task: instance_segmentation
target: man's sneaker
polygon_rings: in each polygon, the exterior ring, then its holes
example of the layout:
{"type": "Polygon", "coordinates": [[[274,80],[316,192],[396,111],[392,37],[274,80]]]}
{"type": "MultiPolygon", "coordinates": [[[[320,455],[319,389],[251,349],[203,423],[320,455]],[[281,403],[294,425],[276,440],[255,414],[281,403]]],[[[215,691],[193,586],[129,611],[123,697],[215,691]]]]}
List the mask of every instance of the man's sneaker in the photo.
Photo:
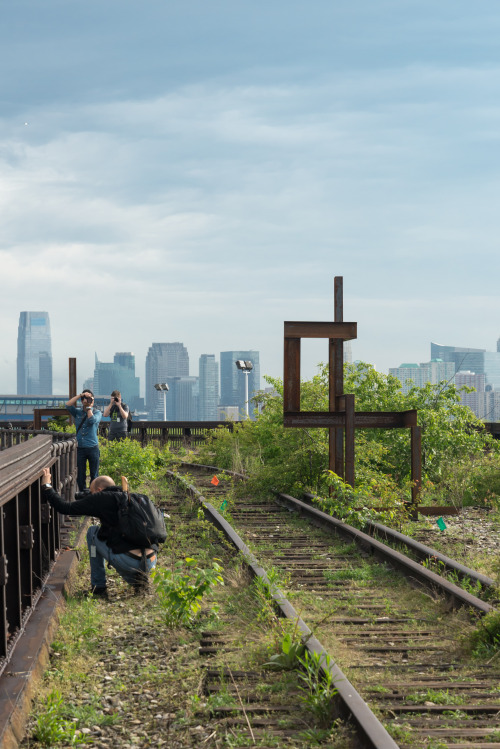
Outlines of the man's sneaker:
{"type": "Polygon", "coordinates": [[[97,587],[97,586],[90,589],[89,594],[95,597],[105,598],[106,599],[108,598],[108,594],[107,587],[97,587]]]}
{"type": "Polygon", "coordinates": [[[83,491],[79,491],[75,493],[75,499],[81,499],[86,497],[90,492],[90,490],[88,489],[84,489],[83,491]]]}

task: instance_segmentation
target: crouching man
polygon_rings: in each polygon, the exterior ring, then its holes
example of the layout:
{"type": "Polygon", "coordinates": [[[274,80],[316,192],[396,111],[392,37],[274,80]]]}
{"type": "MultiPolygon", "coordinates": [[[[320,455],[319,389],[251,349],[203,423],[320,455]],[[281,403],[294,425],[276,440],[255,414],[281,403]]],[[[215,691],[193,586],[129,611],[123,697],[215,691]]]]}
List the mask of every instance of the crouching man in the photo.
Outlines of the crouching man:
{"type": "Polygon", "coordinates": [[[164,541],[166,536],[163,514],[151,502],[145,495],[131,494],[119,488],[109,476],[98,476],[91,482],[89,494],[84,498],[68,503],[52,488],[50,469],[45,467],[42,478],[42,499],[46,501],[60,513],[72,516],[88,516],[100,519],[101,524],[89,527],[87,534],[91,575],[91,592],[94,596],[107,597],[105,561],[118,572],[120,576],[138,592],[147,587],[150,572],[155,568],[157,560],[158,544],[164,541]],[[139,514],[140,523],[135,523],[134,512],[139,514]],[[135,531],[136,525],[142,526],[142,530],[135,531]],[[144,528],[150,531],[144,537],[144,528]],[[128,512],[128,507],[132,507],[132,512],[128,512]]]}

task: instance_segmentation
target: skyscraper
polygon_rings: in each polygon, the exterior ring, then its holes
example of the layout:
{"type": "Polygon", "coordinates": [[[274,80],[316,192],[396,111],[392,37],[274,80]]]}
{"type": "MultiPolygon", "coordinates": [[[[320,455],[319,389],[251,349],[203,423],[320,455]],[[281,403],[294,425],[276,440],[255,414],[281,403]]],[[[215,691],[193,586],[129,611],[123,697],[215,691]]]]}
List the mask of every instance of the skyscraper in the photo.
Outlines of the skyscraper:
{"type": "MultiPolygon", "coordinates": [[[[152,419],[163,420],[163,394],[155,389],[154,385],[163,382],[169,384],[168,380],[172,377],[189,377],[189,356],[186,348],[182,343],[176,342],[174,343],[154,343],[150,346],[146,359],[146,377],[145,388],[146,406],[152,419]]],[[[169,395],[167,393],[167,419],[170,408],[168,403],[169,395]]]]}
{"type": "Polygon", "coordinates": [[[259,351],[248,350],[246,351],[231,351],[221,352],[220,357],[221,389],[221,395],[220,402],[221,408],[229,406],[237,406],[241,415],[245,414],[246,410],[245,397],[245,378],[248,377],[248,386],[249,412],[252,419],[254,407],[251,400],[253,395],[260,389],[260,372],[259,351]],[[252,361],[253,368],[248,375],[236,368],[236,360],[252,361]]]}
{"type": "Polygon", "coordinates": [[[139,377],[135,377],[135,357],[133,353],[129,352],[116,352],[113,363],[100,362],[96,353],[95,358],[95,367],[93,381],[94,386],[93,391],[95,396],[109,396],[113,390],[117,389],[121,392],[123,401],[132,409],[139,407],[140,385],[139,377]]]}
{"type": "Polygon", "coordinates": [[[491,352],[481,349],[476,349],[459,347],[447,346],[431,343],[431,357],[453,362],[455,366],[455,372],[466,370],[478,374],[483,374],[485,377],[485,385],[490,385],[496,390],[500,390],[500,352],[498,349],[499,344],[497,340],[497,351],[491,352]]]}
{"type": "Polygon", "coordinates": [[[389,368],[389,374],[399,379],[402,385],[401,391],[406,395],[413,386],[419,387],[423,387],[426,383],[437,384],[442,381],[453,381],[455,373],[455,367],[453,362],[445,362],[439,359],[428,362],[419,364],[415,363],[404,363],[396,368],[389,368]]]}
{"type": "Polygon", "coordinates": [[[52,395],[52,362],[50,325],[48,312],[30,311],[24,311],[20,313],[18,332],[17,379],[17,395],[52,395]]]}
{"type": "Polygon", "coordinates": [[[203,421],[215,421],[218,417],[219,393],[219,366],[215,359],[215,355],[211,354],[202,354],[199,360],[199,419],[203,421]]]}
{"type": "Polygon", "coordinates": [[[199,419],[198,414],[199,390],[199,378],[194,376],[184,376],[182,377],[168,377],[168,383],[170,389],[166,397],[167,421],[196,421],[199,419]]]}

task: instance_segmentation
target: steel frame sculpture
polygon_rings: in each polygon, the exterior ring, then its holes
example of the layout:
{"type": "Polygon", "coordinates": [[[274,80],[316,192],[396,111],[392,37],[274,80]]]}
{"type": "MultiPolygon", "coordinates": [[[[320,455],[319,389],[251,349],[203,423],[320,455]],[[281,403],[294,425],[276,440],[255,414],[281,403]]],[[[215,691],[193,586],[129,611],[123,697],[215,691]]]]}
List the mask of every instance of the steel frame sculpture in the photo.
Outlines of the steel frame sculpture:
{"type": "Polygon", "coordinates": [[[327,428],[329,432],[329,468],[354,488],[355,482],[355,428],[409,428],[411,432],[411,460],[412,504],[416,510],[421,484],[421,429],[417,424],[417,413],[416,409],[399,412],[355,412],[355,395],[343,393],[344,385],[343,367],[344,361],[344,341],[357,339],[357,322],[343,322],[343,277],[334,277],[334,322],[284,322],[284,426],[295,428],[327,428]],[[327,338],[329,347],[329,412],[300,411],[300,382],[301,342],[302,338],[327,338]]]}

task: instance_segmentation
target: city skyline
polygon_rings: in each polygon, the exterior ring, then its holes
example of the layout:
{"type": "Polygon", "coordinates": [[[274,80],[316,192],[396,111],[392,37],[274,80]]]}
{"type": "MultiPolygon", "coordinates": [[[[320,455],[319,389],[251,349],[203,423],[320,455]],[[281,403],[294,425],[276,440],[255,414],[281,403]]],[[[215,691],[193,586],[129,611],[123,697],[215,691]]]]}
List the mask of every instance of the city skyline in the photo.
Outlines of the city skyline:
{"type": "MultiPolygon", "coordinates": [[[[0,261],[2,288],[0,303],[0,390],[15,392],[17,309],[49,309],[53,335],[54,389],[66,389],[68,357],[76,357],[81,375],[92,374],[95,350],[108,362],[115,351],[133,351],[142,362],[151,341],[182,340],[194,361],[209,351],[259,349],[263,375],[282,376],[284,321],[334,319],[333,277],[344,277],[344,320],[358,322],[358,339],[352,342],[352,359],[373,363],[381,373],[402,361],[427,359],[429,339],[485,349],[498,337],[498,188],[500,165],[497,141],[500,9],[496,0],[396,3],[392,0],[329,3],[324,0],[205,4],[199,0],[131,2],[5,0],[0,29],[0,120],[0,261]]],[[[303,352],[303,377],[310,378],[328,355],[326,342],[306,341],[303,352]]]]}

